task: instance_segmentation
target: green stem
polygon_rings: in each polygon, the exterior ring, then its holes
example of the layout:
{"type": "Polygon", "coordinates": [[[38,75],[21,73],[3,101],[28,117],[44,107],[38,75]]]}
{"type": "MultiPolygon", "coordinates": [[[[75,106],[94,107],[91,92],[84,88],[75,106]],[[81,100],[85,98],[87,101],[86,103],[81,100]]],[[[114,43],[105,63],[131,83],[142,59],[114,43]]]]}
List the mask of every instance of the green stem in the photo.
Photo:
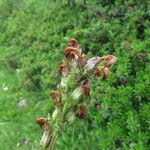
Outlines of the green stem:
{"type": "Polygon", "coordinates": [[[56,133],[54,132],[51,138],[48,148],[48,150],[53,150],[56,143],[58,137],[58,133],[56,133]]]}

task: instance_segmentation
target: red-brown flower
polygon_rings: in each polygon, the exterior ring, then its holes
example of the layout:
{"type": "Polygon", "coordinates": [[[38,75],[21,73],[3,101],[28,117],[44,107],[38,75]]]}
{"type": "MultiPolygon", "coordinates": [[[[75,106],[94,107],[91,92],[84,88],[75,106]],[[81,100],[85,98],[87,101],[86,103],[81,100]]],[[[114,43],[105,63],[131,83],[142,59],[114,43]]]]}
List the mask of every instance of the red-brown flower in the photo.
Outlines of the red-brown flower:
{"type": "Polygon", "coordinates": [[[64,52],[64,54],[68,60],[76,59],[81,58],[81,54],[79,50],[78,52],[78,49],[71,47],[67,47],[64,52]]]}
{"type": "Polygon", "coordinates": [[[85,65],[87,60],[87,56],[85,54],[81,54],[80,61],[81,59],[81,64],[84,65],[85,65]]]}
{"type": "Polygon", "coordinates": [[[88,110],[82,103],[79,107],[80,109],[80,111],[76,113],[76,116],[81,119],[83,119],[87,116],[88,110]]]}
{"type": "Polygon", "coordinates": [[[48,120],[45,118],[37,118],[36,121],[36,123],[42,127],[46,122],[47,124],[48,120]]]}
{"type": "Polygon", "coordinates": [[[58,72],[65,77],[68,75],[68,65],[63,59],[59,66],[58,72]]]}
{"type": "Polygon", "coordinates": [[[103,79],[109,78],[108,77],[110,74],[109,69],[106,67],[102,66],[98,66],[97,68],[96,66],[96,72],[95,77],[98,78],[102,76],[103,76],[103,79]]]}
{"type": "Polygon", "coordinates": [[[85,70],[91,70],[96,67],[96,65],[103,59],[100,57],[97,56],[93,57],[86,61],[85,67],[84,65],[85,70]]]}
{"type": "Polygon", "coordinates": [[[68,41],[68,47],[72,47],[77,48],[80,52],[80,45],[78,41],[76,39],[72,38],[68,41]]]}
{"type": "Polygon", "coordinates": [[[86,80],[82,81],[81,85],[81,89],[83,93],[87,96],[91,95],[90,94],[90,81],[89,80],[86,80]]]}
{"type": "Polygon", "coordinates": [[[106,61],[104,66],[107,67],[111,67],[112,64],[116,62],[117,58],[115,56],[111,55],[108,55],[101,57],[103,61],[104,59],[106,61]]]}
{"type": "Polygon", "coordinates": [[[56,91],[52,91],[51,94],[53,101],[54,105],[57,106],[62,103],[62,96],[60,91],[54,90],[56,91]]]}

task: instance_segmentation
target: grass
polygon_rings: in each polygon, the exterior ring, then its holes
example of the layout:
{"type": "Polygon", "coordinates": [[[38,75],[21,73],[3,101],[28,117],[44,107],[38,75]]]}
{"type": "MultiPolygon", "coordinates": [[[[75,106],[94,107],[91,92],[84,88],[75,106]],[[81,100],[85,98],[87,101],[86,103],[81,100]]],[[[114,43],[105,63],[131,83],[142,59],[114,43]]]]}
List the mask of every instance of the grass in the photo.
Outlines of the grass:
{"type": "Polygon", "coordinates": [[[40,133],[39,127],[35,124],[35,120],[36,116],[40,115],[37,110],[38,108],[37,104],[40,102],[41,98],[35,94],[32,94],[32,92],[28,93],[25,89],[20,87],[15,71],[7,67],[4,62],[3,58],[4,58],[5,52],[3,52],[3,57],[0,58],[1,61],[0,66],[0,115],[1,113],[0,122],[0,149],[3,150],[14,150],[19,149],[17,150],[32,149],[38,149],[38,142],[40,138],[40,136],[39,131],[40,133]],[[23,99],[25,99],[27,103],[27,106],[23,108],[19,108],[18,105],[19,101],[23,99]],[[24,144],[25,139],[29,141],[29,143],[28,144],[24,144]],[[8,87],[8,90],[6,90],[6,87],[8,87]],[[39,97],[39,99],[36,98],[39,97]]]}

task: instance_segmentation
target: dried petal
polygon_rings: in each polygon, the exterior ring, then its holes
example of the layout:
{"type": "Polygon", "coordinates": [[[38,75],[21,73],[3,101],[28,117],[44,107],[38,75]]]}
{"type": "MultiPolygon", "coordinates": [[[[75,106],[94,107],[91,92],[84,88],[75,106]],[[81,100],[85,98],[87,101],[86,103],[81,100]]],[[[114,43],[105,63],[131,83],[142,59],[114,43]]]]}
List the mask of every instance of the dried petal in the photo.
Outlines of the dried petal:
{"type": "Polygon", "coordinates": [[[68,75],[68,67],[67,69],[68,65],[63,59],[59,66],[58,72],[65,77],[68,75]]]}
{"type": "Polygon", "coordinates": [[[79,107],[80,109],[80,111],[76,113],[76,116],[81,119],[83,119],[87,116],[88,110],[82,103],[79,107]]]}
{"type": "Polygon", "coordinates": [[[36,121],[36,123],[40,125],[41,126],[42,126],[47,122],[49,121],[45,118],[37,118],[36,121]]]}
{"type": "Polygon", "coordinates": [[[88,80],[84,80],[83,82],[82,80],[81,87],[81,91],[87,96],[91,95],[90,94],[90,81],[88,80]]]}
{"type": "Polygon", "coordinates": [[[80,45],[78,41],[76,39],[72,38],[68,41],[68,47],[72,47],[78,49],[76,50],[82,51],[80,49],[80,45]]]}
{"type": "Polygon", "coordinates": [[[101,66],[97,66],[99,67],[96,67],[95,71],[96,70],[95,78],[99,78],[100,77],[103,75],[103,68],[105,67],[101,66]]]}
{"type": "Polygon", "coordinates": [[[64,52],[64,54],[68,60],[77,59],[81,57],[81,55],[80,51],[79,51],[75,48],[71,47],[67,47],[64,52]]]}
{"type": "Polygon", "coordinates": [[[95,77],[98,78],[102,76],[103,74],[103,79],[105,79],[109,76],[110,72],[109,74],[109,69],[106,67],[102,66],[98,66],[97,68],[96,66],[96,72],[95,77]]]}
{"type": "Polygon", "coordinates": [[[90,70],[94,68],[102,59],[103,58],[97,56],[95,57],[94,57],[88,60],[87,61],[84,67],[86,70],[90,70]]]}
{"type": "Polygon", "coordinates": [[[87,58],[85,54],[81,54],[81,58],[80,58],[82,65],[85,65],[87,60],[87,58]]]}
{"type": "Polygon", "coordinates": [[[104,79],[108,78],[108,77],[110,74],[109,70],[106,66],[103,70],[104,73],[103,78],[104,79]]]}
{"type": "Polygon", "coordinates": [[[51,94],[53,101],[54,105],[57,106],[62,103],[62,99],[61,92],[56,90],[54,91],[52,91],[51,94]]]}
{"type": "Polygon", "coordinates": [[[56,91],[52,91],[51,94],[52,96],[59,95],[62,93],[60,91],[54,90],[56,91]]]}
{"type": "Polygon", "coordinates": [[[115,61],[116,63],[117,58],[115,56],[111,55],[107,55],[100,58],[104,59],[102,60],[106,60],[105,67],[110,67],[115,61]]]}

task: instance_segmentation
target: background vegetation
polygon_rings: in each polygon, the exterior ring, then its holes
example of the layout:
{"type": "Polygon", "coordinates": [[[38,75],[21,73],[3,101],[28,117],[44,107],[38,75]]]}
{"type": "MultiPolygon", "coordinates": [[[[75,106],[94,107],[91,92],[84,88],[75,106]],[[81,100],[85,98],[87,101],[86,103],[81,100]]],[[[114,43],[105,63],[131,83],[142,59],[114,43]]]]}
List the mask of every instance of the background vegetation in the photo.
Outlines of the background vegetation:
{"type": "Polygon", "coordinates": [[[59,75],[57,75],[57,67],[60,61],[64,58],[63,53],[67,40],[72,37],[76,38],[81,43],[83,52],[90,57],[96,55],[100,56],[108,54],[112,54],[118,57],[118,61],[114,66],[110,77],[105,82],[99,79],[92,83],[91,100],[91,107],[87,118],[78,122],[68,132],[63,134],[59,139],[57,143],[58,150],[126,150],[130,149],[135,150],[148,150],[150,146],[150,68],[149,62],[150,54],[150,4],[148,0],[54,0],[0,0],[0,95],[0,149],[3,150],[35,150],[39,149],[39,141],[41,134],[39,127],[35,123],[35,118],[41,116],[45,116],[52,111],[53,105],[49,93],[53,89],[55,89],[56,85],[59,81],[59,75]],[[25,103],[20,106],[21,101],[25,103]]]}

